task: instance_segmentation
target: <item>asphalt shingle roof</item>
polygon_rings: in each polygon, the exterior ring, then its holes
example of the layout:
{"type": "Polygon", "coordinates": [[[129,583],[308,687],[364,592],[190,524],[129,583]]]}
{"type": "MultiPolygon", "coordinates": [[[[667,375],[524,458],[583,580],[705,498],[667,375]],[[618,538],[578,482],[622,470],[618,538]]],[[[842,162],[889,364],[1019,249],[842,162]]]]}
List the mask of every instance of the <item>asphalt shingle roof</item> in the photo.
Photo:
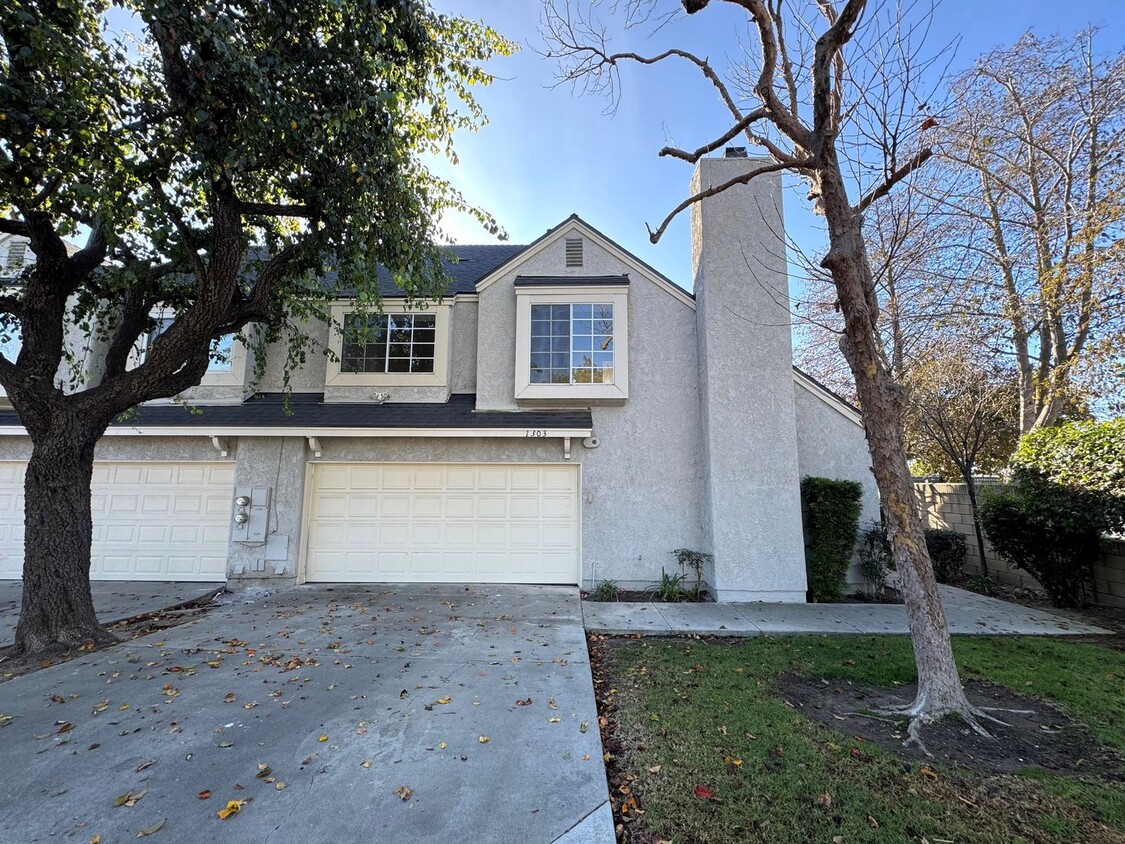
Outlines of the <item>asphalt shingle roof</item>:
{"type": "MultiPolygon", "coordinates": [[[[475,293],[477,282],[528,248],[526,245],[500,244],[482,244],[478,245],[454,245],[441,247],[441,251],[446,258],[442,263],[450,279],[450,283],[445,293],[446,296],[475,293]]],[[[394,281],[389,271],[384,266],[379,266],[377,272],[379,295],[384,298],[401,298],[406,294],[394,281]]],[[[354,295],[355,291],[339,286],[337,271],[333,270],[325,274],[322,279],[323,287],[342,296],[354,295]]]]}

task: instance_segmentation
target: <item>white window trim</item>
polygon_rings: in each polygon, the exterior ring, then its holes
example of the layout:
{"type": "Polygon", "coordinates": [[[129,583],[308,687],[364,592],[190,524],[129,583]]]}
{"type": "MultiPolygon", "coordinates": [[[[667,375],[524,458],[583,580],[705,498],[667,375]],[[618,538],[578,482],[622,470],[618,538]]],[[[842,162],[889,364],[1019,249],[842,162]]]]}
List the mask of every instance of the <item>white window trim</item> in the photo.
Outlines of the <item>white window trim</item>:
{"type": "Polygon", "coordinates": [[[336,304],[331,307],[332,325],[329,338],[329,348],[332,354],[328,357],[325,385],[335,387],[359,386],[444,387],[448,385],[450,335],[450,303],[428,303],[423,307],[412,308],[392,302],[385,302],[383,311],[386,315],[430,312],[435,315],[434,373],[358,373],[342,372],[340,367],[343,343],[342,329],[345,316],[358,310],[353,304],[336,304]]]}
{"type": "MultiPolygon", "coordinates": [[[[235,386],[244,387],[246,383],[246,373],[248,353],[246,346],[237,337],[233,337],[230,358],[230,366],[228,370],[213,371],[209,369],[200,382],[199,387],[226,386],[235,386]]],[[[144,360],[150,341],[147,333],[139,339],[132,352],[127,368],[131,369],[140,365],[144,360]]],[[[162,319],[176,316],[173,309],[161,306],[150,311],[150,316],[155,319],[162,319]]]]}
{"type": "Polygon", "coordinates": [[[516,286],[516,335],[515,396],[516,400],[558,399],[575,400],[596,399],[623,400],[628,398],[628,285],[586,285],[571,287],[561,287],[557,285],[516,286]],[[533,384],[530,379],[531,347],[531,304],[585,304],[589,303],[612,304],[614,309],[614,384],[533,384]]]}

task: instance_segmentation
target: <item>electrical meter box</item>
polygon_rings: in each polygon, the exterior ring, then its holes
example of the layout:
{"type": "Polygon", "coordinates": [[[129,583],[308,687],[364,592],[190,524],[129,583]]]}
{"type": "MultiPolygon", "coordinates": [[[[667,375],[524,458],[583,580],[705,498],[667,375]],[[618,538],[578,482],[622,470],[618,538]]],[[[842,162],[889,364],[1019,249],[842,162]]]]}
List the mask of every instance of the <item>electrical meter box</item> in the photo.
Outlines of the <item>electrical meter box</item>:
{"type": "Polygon", "coordinates": [[[235,542],[252,543],[260,543],[265,542],[268,530],[270,494],[271,490],[267,487],[236,487],[235,492],[232,533],[232,538],[235,542]]]}

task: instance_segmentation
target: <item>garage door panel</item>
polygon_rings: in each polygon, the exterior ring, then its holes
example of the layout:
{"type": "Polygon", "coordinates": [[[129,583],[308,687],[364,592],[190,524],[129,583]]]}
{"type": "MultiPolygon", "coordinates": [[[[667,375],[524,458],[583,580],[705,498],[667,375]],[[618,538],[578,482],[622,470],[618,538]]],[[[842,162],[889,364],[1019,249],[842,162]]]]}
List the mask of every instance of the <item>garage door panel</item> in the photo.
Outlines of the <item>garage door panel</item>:
{"type": "Polygon", "coordinates": [[[316,464],[312,473],[304,578],[310,581],[369,581],[577,583],[579,566],[578,475],[577,466],[472,464],[316,464]]]}
{"type": "MultiPolygon", "coordinates": [[[[93,517],[91,578],[97,580],[225,580],[234,472],[233,463],[95,462],[91,492],[91,508],[93,517]]],[[[0,463],[0,482],[10,491],[0,496],[0,577],[20,577],[22,573],[23,543],[23,495],[9,490],[21,487],[26,464],[10,461],[0,463]]]]}

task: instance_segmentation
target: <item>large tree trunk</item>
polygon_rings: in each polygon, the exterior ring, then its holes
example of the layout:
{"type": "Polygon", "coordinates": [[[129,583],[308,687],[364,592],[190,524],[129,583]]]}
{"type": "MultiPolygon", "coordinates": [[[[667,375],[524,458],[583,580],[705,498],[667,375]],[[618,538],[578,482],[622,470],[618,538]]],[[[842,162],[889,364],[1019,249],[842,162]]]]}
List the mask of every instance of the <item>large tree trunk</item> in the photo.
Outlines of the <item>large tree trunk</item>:
{"type": "Polygon", "coordinates": [[[878,309],[870,266],[862,233],[862,216],[851,207],[835,156],[830,149],[824,152],[827,165],[820,170],[821,208],[828,224],[831,248],[821,264],[831,272],[845,320],[843,351],[855,378],[857,393],[862,410],[874,473],[900,578],[918,673],[918,692],[914,704],[906,710],[912,717],[911,734],[916,738],[917,725],[954,713],[973,721],[974,711],[964,693],[953,657],[946,619],[926,547],[911,476],[907,465],[903,419],[905,392],[892,376],[878,346],[878,309]]]}
{"type": "Polygon", "coordinates": [[[36,652],[61,647],[81,647],[91,643],[99,645],[116,641],[98,622],[93,606],[90,583],[92,525],[91,506],[91,483],[96,432],[83,425],[56,417],[47,435],[34,442],[25,478],[25,524],[22,608],[16,633],[16,646],[20,652],[36,652]]]}

